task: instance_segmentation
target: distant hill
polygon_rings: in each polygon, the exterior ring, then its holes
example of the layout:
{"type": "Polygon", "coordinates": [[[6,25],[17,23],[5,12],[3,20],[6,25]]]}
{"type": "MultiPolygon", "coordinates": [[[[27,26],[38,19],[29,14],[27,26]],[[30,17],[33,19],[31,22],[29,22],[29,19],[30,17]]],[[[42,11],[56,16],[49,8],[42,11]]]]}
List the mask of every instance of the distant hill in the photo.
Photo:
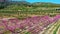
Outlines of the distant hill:
{"type": "Polygon", "coordinates": [[[34,6],[37,7],[60,7],[60,4],[51,3],[47,2],[36,2],[31,4],[34,6]]]}
{"type": "Polygon", "coordinates": [[[60,7],[60,4],[51,3],[47,2],[39,2],[31,3],[24,1],[10,1],[12,2],[8,2],[12,5],[17,5],[28,6],[39,7],[60,7]]]}
{"type": "Polygon", "coordinates": [[[4,3],[3,7],[4,5],[6,6],[7,6],[7,9],[9,5],[10,7],[8,8],[10,8],[12,4],[14,8],[15,5],[18,9],[19,7],[18,6],[24,7],[22,6],[28,7],[26,6],[33,7],[60,7],[60,4],[56,4],[47,2],[39,2],[31,3],[24,1],[10,1],[6,4],[8,5],[6,5],[4,3]]]}

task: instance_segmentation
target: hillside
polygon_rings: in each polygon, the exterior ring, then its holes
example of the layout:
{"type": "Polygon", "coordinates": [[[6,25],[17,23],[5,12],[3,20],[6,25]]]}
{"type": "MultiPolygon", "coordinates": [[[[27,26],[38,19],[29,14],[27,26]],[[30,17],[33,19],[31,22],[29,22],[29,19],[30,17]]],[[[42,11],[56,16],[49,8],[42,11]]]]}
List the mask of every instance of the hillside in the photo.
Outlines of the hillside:
{"type": "MultiPolygon", "coordinates": [[[[3,9],[0,9],[0,14],[3,18],[3,16],[6,17],[6,16],[9,17],[20,17],[18,18],[22,17],[30,17],[30,15],[51,15],[49,14],[53,15],[58,14],[60,13],[60,11],[56,11],[56,9],[60,8],[60,4],[49,3],[47,2],[48,3],[44,2],[39,2],[31,3],[24,1],[11,1],[7,3],[7,5],[4,6],[4,5],[1,7],[5,6],[4,7],[3,9]],[[51,14],[52,13],[54,14],[51,14]],[[7,14],[8,14],[8,15],[7,16],[7,14]],[[23,16],[23,15],[24,15],[25,16],[23,16]]],[[[6,3],[5,2],[5,4],[6,4],[6,3]]]]}

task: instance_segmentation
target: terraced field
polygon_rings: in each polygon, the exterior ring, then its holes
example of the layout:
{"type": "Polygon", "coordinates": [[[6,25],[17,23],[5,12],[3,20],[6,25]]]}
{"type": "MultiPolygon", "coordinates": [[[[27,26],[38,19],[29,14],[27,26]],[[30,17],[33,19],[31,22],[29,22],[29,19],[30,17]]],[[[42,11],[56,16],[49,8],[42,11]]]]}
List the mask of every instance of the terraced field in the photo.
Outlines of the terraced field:
{"type": "Polygon", "coordinates": [[[60,4],[48,3],[41,3],[39,2],[30,4],[29,2],[16,2],[18,3],[14,2],[10,2],[9,4],[11,5],[6,6],[6,8],[3,4],[5,3],[2,3],[0,7],[1,7],[0,10],[0,34],[60,34],[60,11],[59,7],[60,9],[60,4]],[[10,3],[11,3],[12,4],[10,4],[10,3]],[[58,9],[59,9],[59,10],[58,11],[58,9]]]}
{"type": "Polygon", "coordinates": [[[60,27],[60,15],[56,15],[55,17],[43,16],[34,16],[29,18],[29,17],[22,20],[20,20],[16,18],[6,18],[0,19],[0,34],[59,34],[60,29],[59,31],[60,27]]]}
{"type": "Polygon", "coordinates": [[[43,34],[58,34],[59,32],[60,22],[59,20],[58,22],[57,22],[54,24],[53,24],[50,26],[45,30],[43,30],[45,31],[41,33],[43,34]],[[58,33],[57,33],[57,32],[58,32],[58,33]]]}
{"type": "Polygon", "coordinates": [[[19,10],[15,11],[16,10],[12,11],[8,11],[0,10],[0,27],[1,31],[0,29],[0,34],[60,34],[60,12],[55,10],[41,10],[41,8],[38,12],[38,10],[34,11],[36,10],[31,11],[33,10],[27,11],[17,11],[19,10]],[[42,11],[43,11],[43,12],[42,13],[42,11]],[[54,13],[54,11],[55,11],[55,12],[54,13]],[[2,24],[2,25],[1,26],[1,24],[2,24]],[[4,25],[3,26],[3,24],[4,24],[4,25]]]}

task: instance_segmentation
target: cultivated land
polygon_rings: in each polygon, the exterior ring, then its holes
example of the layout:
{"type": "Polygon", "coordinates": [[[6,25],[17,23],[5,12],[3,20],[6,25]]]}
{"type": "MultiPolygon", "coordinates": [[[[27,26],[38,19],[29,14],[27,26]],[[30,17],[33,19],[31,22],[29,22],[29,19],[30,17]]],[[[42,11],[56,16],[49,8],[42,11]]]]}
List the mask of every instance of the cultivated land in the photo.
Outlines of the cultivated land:
{"type": "Polygon", "coordinates": [[[34,16],[38,15],[39,16],[46,15],[53,16],[57,14],[60,14],[60,10],[55,10],[59,8],[60,8],[60,4],[48,3],[40,2],[32,3],[32,4],[28,2],[24,2],[23,4],[23,0],[22,2],[16,2],[18,3],[14,2],[9,2],[11,3],[7,4],[8,6],[3,9],[0,9],[0,17],[12,17],[23,18],[30,17],[34,15],[34,16]],[[10,5],[9,6],[9,4],[10,4],[10,5]],[[24,15],[24,16],[23,17],[23,15],[24,15]]]}
{"type": "Polygon", "coordinates": [[[0,9],[0,22],[4,23],[5,25],[3,25],[1,26],[1,24],[0,25],[1,27],[0,27],[0,29],[4,29],[0,31],[0,32],[3,32],[3,34],[10,34],[11,33],[11,34],[59,34],[60,33],[60,29],[59,28],[60,27],[60,20],[59,19],[60,19],[60,4],[54,4],[54,3],[44,3],[44,2],[36,2],[36,3],[32,3],[32,4],[28,2],[25,2],[23,3],[23,2],[18,2],[16,3],[16,2],[10,2],[9,5],[2,9],[0,9]],[[7,31],[5,31],[3,26],[8,26],[6,27],[7,28],[7,31]],[[23,30],[20,32],[20,30],[23,30]],[[19,32],[19,33],[16,33],[16,32],[19,32]],[[59,15],[58,17],[57,15],[59,15]],[[17,19],[15,19],[16,17],[17,19]],[[17,27],[16,29],[15,27],[17,27]],[[15,32],[15,30],[17,31],[15,32]],[[15,25],[18,25],[18,26],[15,25]],[[56,19],[58,19],[56,20],[56,19]],[[17,23],[15,24],[15,23],[17,23]],[[28,25],[28,24],[30,24],[28,25]],[[11,28],[13,28],[11,29],[11,28]],[[13,18],[14,18],[14,19],[13,18]],[[12,21],[11,21],[12,20],[12,21]],[[6,24],[5,23],[6,23],[6,24]],[[8,23],[8,24],[7,23],[8,23]],[[7,25],[6,25],[7,24],[7,25]],[[31,29],[31,30],[30,30],[31,29]]]}

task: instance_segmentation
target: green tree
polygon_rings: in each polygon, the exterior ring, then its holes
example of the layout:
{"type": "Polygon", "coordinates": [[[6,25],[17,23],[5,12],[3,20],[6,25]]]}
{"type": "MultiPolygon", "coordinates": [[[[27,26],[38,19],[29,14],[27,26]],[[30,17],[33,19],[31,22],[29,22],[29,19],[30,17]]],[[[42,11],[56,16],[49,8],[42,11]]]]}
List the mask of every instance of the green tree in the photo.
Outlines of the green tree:
{"type": "Polygon", "coordinates": [[[2,0],[2,2],[0,2],[0,9],[2,9],[6,7],[7,5],[8,0],[2,0]]]}

